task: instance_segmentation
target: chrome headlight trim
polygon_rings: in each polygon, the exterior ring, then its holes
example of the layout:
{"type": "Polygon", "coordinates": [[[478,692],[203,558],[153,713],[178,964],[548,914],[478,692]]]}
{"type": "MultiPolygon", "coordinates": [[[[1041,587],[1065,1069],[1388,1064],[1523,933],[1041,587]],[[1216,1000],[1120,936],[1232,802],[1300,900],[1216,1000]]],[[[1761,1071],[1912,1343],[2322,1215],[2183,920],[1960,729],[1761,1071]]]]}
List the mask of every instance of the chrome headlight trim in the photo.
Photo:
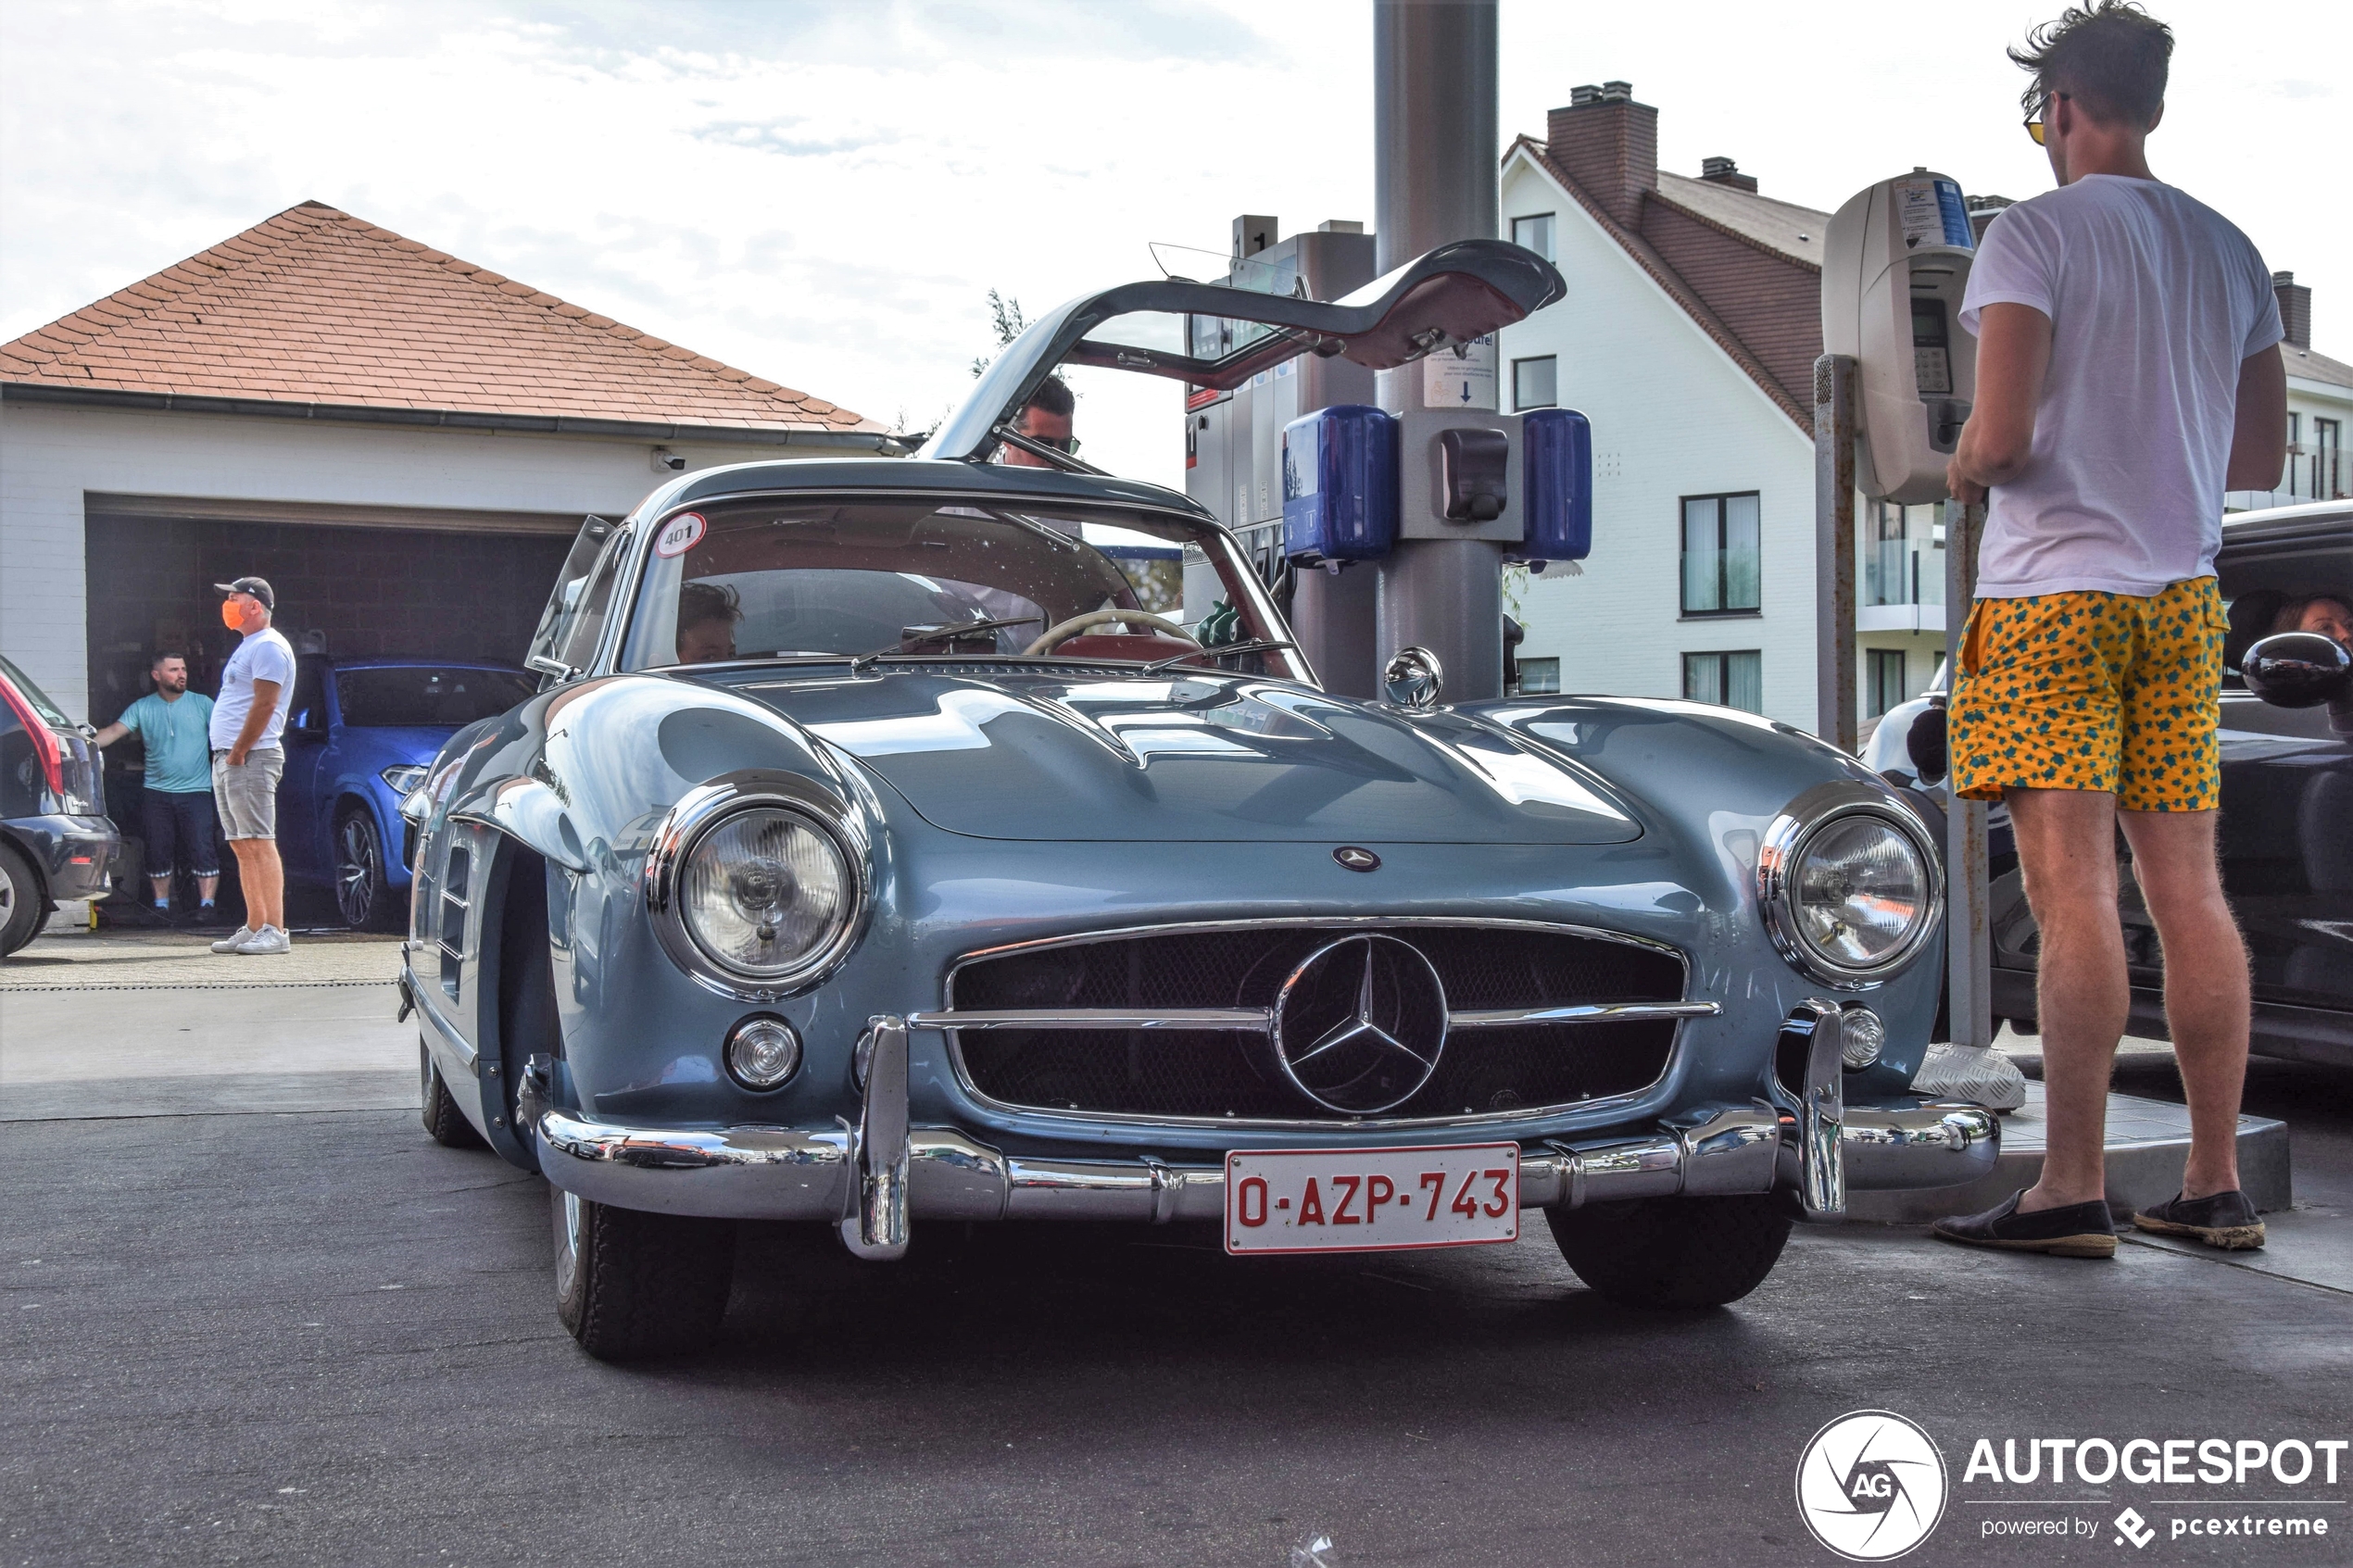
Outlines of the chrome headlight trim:
{"type": "Polygon", "coordinates": [[[757,778],[715,781],[689,790],[673,806],[655,833],[645,872],[645,904],[658,941],[673,961],[698,985],[735,1000],[765,1004],[800,994],[827,980],[863,935],[872,906],[870,843],[856,811],[812,783],[777,774],[757,778]],[[775,974],[742,971],[713,957],[686,927],[678,882],[702,838],[728,820],[751,809],[776,810],[791,815],[826,837],[842,858],[851,883],[849,909],[829,939],[800,961],[775,974]]]}
{"type": "Polygon", "coordinates": [[[1771,822],[1761,842],[1755,879],[1759,907],[1771,943],[1792,965],[1820,983],[1849,992],[1875,989],[1910,965],[1940,929],[1944,908],[1942,859],[1926,826],[1906,804],[1888,791],[1853,781],[1830,781],[1803,792],[1771,822]],[[1858,816],[1874,818],[1897,831],[1910,846],[1921,865],[1928,907],[1926,916],[1888,956],[1871,965],[1847,965],[1820,953],[1804,939],[1792,889],[1792,877],[1816,836],[1834,823],[1858,816]]]}

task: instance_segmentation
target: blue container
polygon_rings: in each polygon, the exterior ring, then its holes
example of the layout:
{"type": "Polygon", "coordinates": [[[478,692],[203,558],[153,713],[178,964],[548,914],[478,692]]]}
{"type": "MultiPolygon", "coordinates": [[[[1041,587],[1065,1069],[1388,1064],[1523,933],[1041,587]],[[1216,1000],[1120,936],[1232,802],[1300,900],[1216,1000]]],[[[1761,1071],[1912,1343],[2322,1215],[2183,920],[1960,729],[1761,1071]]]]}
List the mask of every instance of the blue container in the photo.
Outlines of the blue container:
{"type": "Polygon", "coordinates": [[[1520,441],[1525,489],[1521,509],[1526,527],[1523,546],[1509,555],[1514,561],[1579,560],[1591,552],[1592,521],[1592,441],[1590,423],[1582,413],[1571,409],[1547,408],[1523,414],[1520,441]]]}
{"type": "Polygon", "coordinates": [[[1398,529],[1398,446],[1396,420],[1370,406],[1339,405],[1297,419],[1284,428],[1282,463],[1285,551],[1292,559],[1306,563],[1377,559],[1390,554],[1398,529]]]}

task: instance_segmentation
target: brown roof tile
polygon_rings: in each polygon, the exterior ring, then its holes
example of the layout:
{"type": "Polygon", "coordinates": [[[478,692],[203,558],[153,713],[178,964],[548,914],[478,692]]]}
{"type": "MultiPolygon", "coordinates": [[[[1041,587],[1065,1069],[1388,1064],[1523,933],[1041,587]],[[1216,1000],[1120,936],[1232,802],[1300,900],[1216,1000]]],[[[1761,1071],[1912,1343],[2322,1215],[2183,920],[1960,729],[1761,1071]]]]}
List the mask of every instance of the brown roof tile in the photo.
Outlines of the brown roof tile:
{"type": "Polygon", "coordinates": [[[12,381],[139,392],[767,429],[883,428],[871,420],[657,338],[316,202],[288,209],[204,252],[0,346],[0,374],[12,381]]]}

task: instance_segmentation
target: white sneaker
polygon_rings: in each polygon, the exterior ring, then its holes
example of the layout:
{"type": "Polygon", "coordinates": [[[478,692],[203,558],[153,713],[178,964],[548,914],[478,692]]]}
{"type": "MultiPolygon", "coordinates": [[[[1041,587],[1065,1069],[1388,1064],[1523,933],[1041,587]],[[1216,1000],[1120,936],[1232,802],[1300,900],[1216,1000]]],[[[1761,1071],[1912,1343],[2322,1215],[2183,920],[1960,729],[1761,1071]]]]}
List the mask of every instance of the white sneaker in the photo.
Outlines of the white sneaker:
{"type": "Polygon", "coordinates": [[[290,951],[291,944],[289,935],[283,930],[273,925],[266,926],[233,948],[237,954],[251,956],[283,954],[290,951]]]}
{"type": "Polygon", "coordinates": [[[253,938],[258,934],[249,926],[243,926],[227,936],[210,943],[210,950],[216,954],[233,954],[238,951],[242,944],[253,938]]]}

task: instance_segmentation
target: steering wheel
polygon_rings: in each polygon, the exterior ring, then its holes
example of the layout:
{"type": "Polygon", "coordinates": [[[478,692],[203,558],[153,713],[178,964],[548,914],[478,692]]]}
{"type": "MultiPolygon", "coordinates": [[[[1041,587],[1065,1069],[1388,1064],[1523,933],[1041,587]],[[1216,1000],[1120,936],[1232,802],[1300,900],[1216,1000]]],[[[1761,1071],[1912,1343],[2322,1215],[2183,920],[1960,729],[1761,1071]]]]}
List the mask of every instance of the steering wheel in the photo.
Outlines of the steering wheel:
{"type": "Polygon", "coordinates": [[[1141,610],[1112,609],[1088,612],[1074,617],[1048,629],[1025,649],[1025,656],[1034,657],[1048,652],[1080,633],[1097,626],[1114,623],[1148,627],[1198,648],[1203,646],[1178,623],[1141,610]]]}

